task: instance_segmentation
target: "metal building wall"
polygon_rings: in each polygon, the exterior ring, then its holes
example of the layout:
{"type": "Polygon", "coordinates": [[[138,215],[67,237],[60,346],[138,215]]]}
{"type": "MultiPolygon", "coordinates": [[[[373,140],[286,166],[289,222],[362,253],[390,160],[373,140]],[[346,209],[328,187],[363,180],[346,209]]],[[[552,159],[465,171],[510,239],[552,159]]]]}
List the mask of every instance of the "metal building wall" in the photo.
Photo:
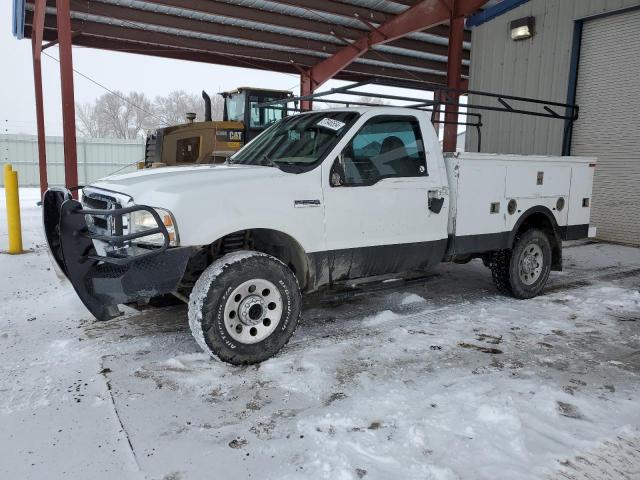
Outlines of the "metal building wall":
{"type": "MultiPolygon", "coordinates": [[[[143,140],[97,139],[79,137],[77,141],[78,159],[78,171],[79,183],[83,185],[118,171],[122,173],[136,170],[136,162],[144,161],[145,145],[143,140]]],[[[0,136],[0,163],[10,162],[18,173],[20,186],[39,186],[38,163],[37,136],[33,135],[21,135],[5,134],[0,136]]],[[[62,137],[46,137],[47,166],[48,177],[50,186],[64,186],[64,160],[63,141],[62,137]]],[[[0,186],[4,183],[0,177],[0,186]]]]}
{"type": "MultiPolygon", "coordinates": [[[[631,6],[640,5],[640,0],[531,0],[526,3],[493,20],[472,29],[472,41],[470,79],[470,89],[474,89],[565,102],[567,98],[574,20],[631,6]],[[510,39],[510,21],[527,16],[535,16],[535,35],[531,39],[515,42],[510,39]]],[[[482,152],[529,154],[545,154],[560,155],[562,148],[563,122],[516,115],[483,112],[482,152]]],[[[467,151],[475,151],[477,146],[477,135],[470,130],[466,140],[467,151]]],[[[484,100],[472,98],[469,102],[483,104],[484,100]]]]}
{"type": "Polygon", "coordinates": [[[572,155],[593,155],[599,157],[595,173],[591,219],[598,229],[598,237],[607,240],[640,246],[640,120],[637,97],[640,87],[640,31],[640,8],[620,14],[614,14],[584,22],[583,28],[576,96],[576,101],[581,107],[580,116],[575,125],[571,151],[572,155]]]}

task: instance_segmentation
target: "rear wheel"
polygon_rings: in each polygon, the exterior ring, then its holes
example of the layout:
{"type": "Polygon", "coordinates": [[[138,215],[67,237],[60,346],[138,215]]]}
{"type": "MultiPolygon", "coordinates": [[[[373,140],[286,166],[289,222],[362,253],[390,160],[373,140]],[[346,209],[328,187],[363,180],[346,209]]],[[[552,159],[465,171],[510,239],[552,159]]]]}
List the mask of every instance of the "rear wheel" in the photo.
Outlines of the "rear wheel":
{"type": "Polygon", "coordinates": [[[225,362],[238,365],[258,363],[276,354],[288,341],[297,327],[300,311],[300,291],[294,273],[277,258],[258,252],[241,251],[226,255],[216,261],[204,271],[196,283],[189,299],[189,323],[195,339],[205,351],[225,362]]]}
{"type": "Polygon", "coordinates": [[[495,285],[500,292],[522,299],[531,298],[539,294],[546,284],[550,271],[552,256],[550,241],[543,231],[536,229],[531,229],[519,235],[516,239],[512,250],[502,250],[494,253],[490,265],[495,285]]]}

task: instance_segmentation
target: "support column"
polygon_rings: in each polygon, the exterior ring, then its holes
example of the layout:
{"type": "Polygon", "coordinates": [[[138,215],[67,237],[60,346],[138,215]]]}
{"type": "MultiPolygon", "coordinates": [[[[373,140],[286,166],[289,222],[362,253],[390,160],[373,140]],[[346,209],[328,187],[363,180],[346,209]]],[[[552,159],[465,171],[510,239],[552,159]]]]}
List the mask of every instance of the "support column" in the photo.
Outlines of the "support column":
{"type": "Polygon", "coordinates": [[[48,187],[48,180],[46,158],[46,143],[44,115],[41,62],[41,47],[43,35],[45,8],[45,0],[36,0],[34,3],[34,18],[32,30],[32,51],[34,82],[38,142],[39,179],[41,195],[41,200],[48,187]]]}
{"type": "MultiPolygon", "coordinates": [[[[33,60],[34,86],[35,92],[36,114],[37,126],[38,146],[39,179],[41,195],[41,200],[48,187],[48,182],[46,156],[46,143],[44,117],[42,82],[41,63],[40,58],[36,58],[34,53],[33,60]]],[[[39,44],[36,48],[40,48],[39,44]]]]}
{"type": "MultiPolygon", "coordinates": [[[[70,21],[70,7],[69,0],[56,0],[56,13],[59,48],[61,84],[64,148],[65,182],[67,188],[78,187],[77,157],[75,111],[73,72],[71,28],[70,21]]],[[[77,199],[77,191],[73,191],[73,196],[77,199]]]]}
{"type": "MultiPolygon", "coordinates": [[[[450,19],[450,29],[448,45],[447,86],[455,89],[460,88],[464,31],[464,16],[456,16],[455,7],[450,19]]],[[[447,105],[445,109],[445,121],[443,147],[443,152],[455,152],[457,140],[457,125],[449,122],[457,122],[459,109],[457,104],[459,101],[459,94],[454,92],[448,92],[450,102],[456,103],[456,105],[447,105]]]]}
{"type": "MultiPolygon", "coordinates": [[[[307,72],[302,72],[300,79],[300,96],[311,95],[314,91],[311,75],[307,72]]],[[[304,111],[312,110],[313,102],[310,100],[302,100],[300,103],[300,109],[304,111]]]]}

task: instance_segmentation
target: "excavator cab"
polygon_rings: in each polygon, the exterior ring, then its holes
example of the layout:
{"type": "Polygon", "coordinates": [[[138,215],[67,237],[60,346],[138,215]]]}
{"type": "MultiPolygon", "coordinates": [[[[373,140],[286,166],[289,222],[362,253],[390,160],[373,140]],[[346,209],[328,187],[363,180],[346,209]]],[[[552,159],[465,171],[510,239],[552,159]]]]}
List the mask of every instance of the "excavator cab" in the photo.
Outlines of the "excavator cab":
{"type": "Polygon", "coordinates": [[[258,104],[264,103],[276,100],[281,100],[293,97],[292,93],[288,91],[276,90],[258,89],[247,87],[241,87],[237,89],[219,94],[225,99],[223,121],[233,121],[243,123],[245,127],[244,132],[245,136],[244,143],[251,140],[267,127],[287,115],[287,110],[282,104],[263,107],[257,107],[258,104]]]}
{"type": "Polygon", "coordinates": [[[289,91],[241,87],[234,90],[220,93],[224,99],[223,121],[211,121],[211,99],[204,90],[202,94],[205,104],[205,121],[196,121],[196,114],[186,113],[186,123],[158,129],[148,135],[146,141],[145,161],[138,166],[142,168],[153,168],[178,165],[221,163],[270,125],[287,115],[287,108],[281,104],[264,107],[256,107],[260,103],[290,98],[294,95],[289,91]]]}

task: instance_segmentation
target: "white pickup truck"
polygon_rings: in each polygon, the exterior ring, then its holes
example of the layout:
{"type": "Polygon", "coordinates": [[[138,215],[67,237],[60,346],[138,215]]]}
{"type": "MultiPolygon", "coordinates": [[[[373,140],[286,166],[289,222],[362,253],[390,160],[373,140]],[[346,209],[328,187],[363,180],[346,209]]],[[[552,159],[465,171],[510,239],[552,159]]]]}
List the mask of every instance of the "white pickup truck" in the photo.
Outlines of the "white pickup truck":
{"type": "Polygon", "coordinates": [[[119,315],[118,304],[141,302],[170,292],[188,302],[189,323],[195,338],[203,349],[219,359],[236,365],[261,362],[279,352],[295,331],[301,311],[301,294],[356,279],[426,270],[443,261],[463,262],[480,257],[492,273],[498,291],[524,300],[541,293],[551,270],[562,268],[562,240],[584,238],[595,232],[588,227],[595,158],[471,154],[443,156],[435,131],[425,111],[396,107],[370,107],[315,111],[287,117],[268,129],[230,158],[226,164],[153,169],[109,177],[84,188],[79,203],[65,190],[48,190],[43,203],[45,231],[54,257],[91,313],[101,320],[119,315]]]}

